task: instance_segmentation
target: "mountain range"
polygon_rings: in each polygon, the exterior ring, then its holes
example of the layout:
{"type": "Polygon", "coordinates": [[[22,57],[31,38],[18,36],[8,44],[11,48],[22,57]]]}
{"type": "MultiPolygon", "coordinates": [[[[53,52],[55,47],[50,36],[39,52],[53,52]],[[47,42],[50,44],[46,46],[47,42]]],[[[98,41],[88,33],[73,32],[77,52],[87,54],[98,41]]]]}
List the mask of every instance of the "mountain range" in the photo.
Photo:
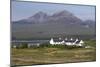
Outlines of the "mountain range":
{"type": "Polygon", "coordinates": [[[95,24],[96,22],[92,20],[88,20],[84,21],[79,18],[70,12],[63,10],[64,11],[60,11],[55,13],[51,15],[49,15],[46,13],[41,11],[36,13],[33,15],[27,18],[20,20],[16,21],[12,21],[12,36],[18,38],[36,38],[55,37],[63,36],[74,35],[95,35],[95,24]]]}

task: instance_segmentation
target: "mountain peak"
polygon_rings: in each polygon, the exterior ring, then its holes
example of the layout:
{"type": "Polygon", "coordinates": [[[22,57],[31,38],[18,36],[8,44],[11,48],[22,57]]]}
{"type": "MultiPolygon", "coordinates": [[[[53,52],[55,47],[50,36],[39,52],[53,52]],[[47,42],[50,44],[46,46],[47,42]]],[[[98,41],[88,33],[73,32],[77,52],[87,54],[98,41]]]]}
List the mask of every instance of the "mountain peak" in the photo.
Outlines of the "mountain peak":
{"type": "Polygon", "coordinates": [[[32,19],[37,18],[46,17],[47,15],[47,14],[41,11],[36,13],[32,16],[28,18],[32,19]]]}
{"type": "Polygon", "coordinates": [[[38,18],[47,16],[47,14],[41,11],[37,13],[33,16],[35,17],[39,17],[38,18]]]}
{"type": "Polygon", "coordinates": [[[73,14],[68,11],[64,10],[59,12],[58,12],[53,15],[54,16],[72,16],[73,14]]]}
{"type": "Polygon", "coordinates": [[[47,14],[41,11],[39,12],[38,12],[34,15],[47,15],[47,14]]]}

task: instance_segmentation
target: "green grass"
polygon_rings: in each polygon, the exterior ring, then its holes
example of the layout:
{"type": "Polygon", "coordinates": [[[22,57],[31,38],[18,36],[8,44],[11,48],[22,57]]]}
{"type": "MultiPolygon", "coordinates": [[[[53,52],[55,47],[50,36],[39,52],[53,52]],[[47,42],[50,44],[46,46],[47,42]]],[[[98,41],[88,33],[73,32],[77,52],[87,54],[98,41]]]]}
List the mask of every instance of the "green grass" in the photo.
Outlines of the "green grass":
{"type": "Polygon", "coordinates": [[[87,40],[89,41],[85,41],[86,46],[96,47],[96,40],[87,40]]]}
{"type": "Polygon", "coordinates": [[[11,51],[12,49],[11,56],[11,61],[12,63],[10,64],[15,65],[25,65],[40,64],[44,64],[59,63],[63,63],[78,62],[93,61],[97,60],[96,59],[96,55],[95,48],[81,48],[71,49],[63,48],[65,49],[53,47],[44,47],[42,48],[31,48],[17,49],[12,48],[11,51]]]}

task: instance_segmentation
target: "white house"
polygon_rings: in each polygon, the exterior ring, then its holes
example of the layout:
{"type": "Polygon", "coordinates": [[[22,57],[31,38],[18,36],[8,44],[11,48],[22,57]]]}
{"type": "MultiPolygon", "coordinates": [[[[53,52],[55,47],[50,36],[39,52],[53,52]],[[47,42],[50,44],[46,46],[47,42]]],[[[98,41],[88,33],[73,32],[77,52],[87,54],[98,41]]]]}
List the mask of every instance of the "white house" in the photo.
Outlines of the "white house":
{"type": "Polygon", "coordinates": [[[56,40],[52,38],[51,39],[49,42],[50,44],[55,45],[60,45],[58,44],[65,45],[74,45],[79,46],[83,46],[84,43],[83,40],[79,40],[78,38],[74,39],[72,38],[68,40],[66,37],[64,40],[60,38],[60,39],[57,40],[56,38],[56,40]]]}

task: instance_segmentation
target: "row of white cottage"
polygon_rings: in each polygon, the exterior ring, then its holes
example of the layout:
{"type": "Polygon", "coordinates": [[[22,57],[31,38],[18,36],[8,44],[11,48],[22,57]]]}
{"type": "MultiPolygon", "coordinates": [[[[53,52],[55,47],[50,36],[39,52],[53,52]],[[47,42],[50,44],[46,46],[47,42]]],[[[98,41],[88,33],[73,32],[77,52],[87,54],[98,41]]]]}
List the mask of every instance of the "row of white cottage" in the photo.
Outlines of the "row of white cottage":
{"type": "Polygon", "coordinates": [[[60,45],[58,44],[67,45],[74,45],[79,46],[83,46],[84,42],[83,40],[79,40],[78,38],[74,39],[72,38],[68,40],[66,37],[64,40],[60,38],[57,40],[56,38],[56,40],[52,38],[51,39],[49,42],[50,44],[55,45],[60,45]]]}
{"type": "MultiPolygon", "coordinates": [[[[58,38],[60,39],[56,39],[50,38],[52,39],[47,42],[51,45],[72,45],[70,46],[74,45],[79,46],[83,46],[84,45],[84,41],[82,40],[77,39],[79,38],[73,39],[74,38],[69,39],[65,38],[65,39],[58,38]]],[[[28,48],[36,46],[40,46],[42,44],[40,42],[36,42],[36,43],[28,41],[25,41],[26,45],[27,43],[28,48]]],[[[14,48],[22,46],[24,42],[22,41],[13,41],[14,44],[11,46],[14,48]]]]}

